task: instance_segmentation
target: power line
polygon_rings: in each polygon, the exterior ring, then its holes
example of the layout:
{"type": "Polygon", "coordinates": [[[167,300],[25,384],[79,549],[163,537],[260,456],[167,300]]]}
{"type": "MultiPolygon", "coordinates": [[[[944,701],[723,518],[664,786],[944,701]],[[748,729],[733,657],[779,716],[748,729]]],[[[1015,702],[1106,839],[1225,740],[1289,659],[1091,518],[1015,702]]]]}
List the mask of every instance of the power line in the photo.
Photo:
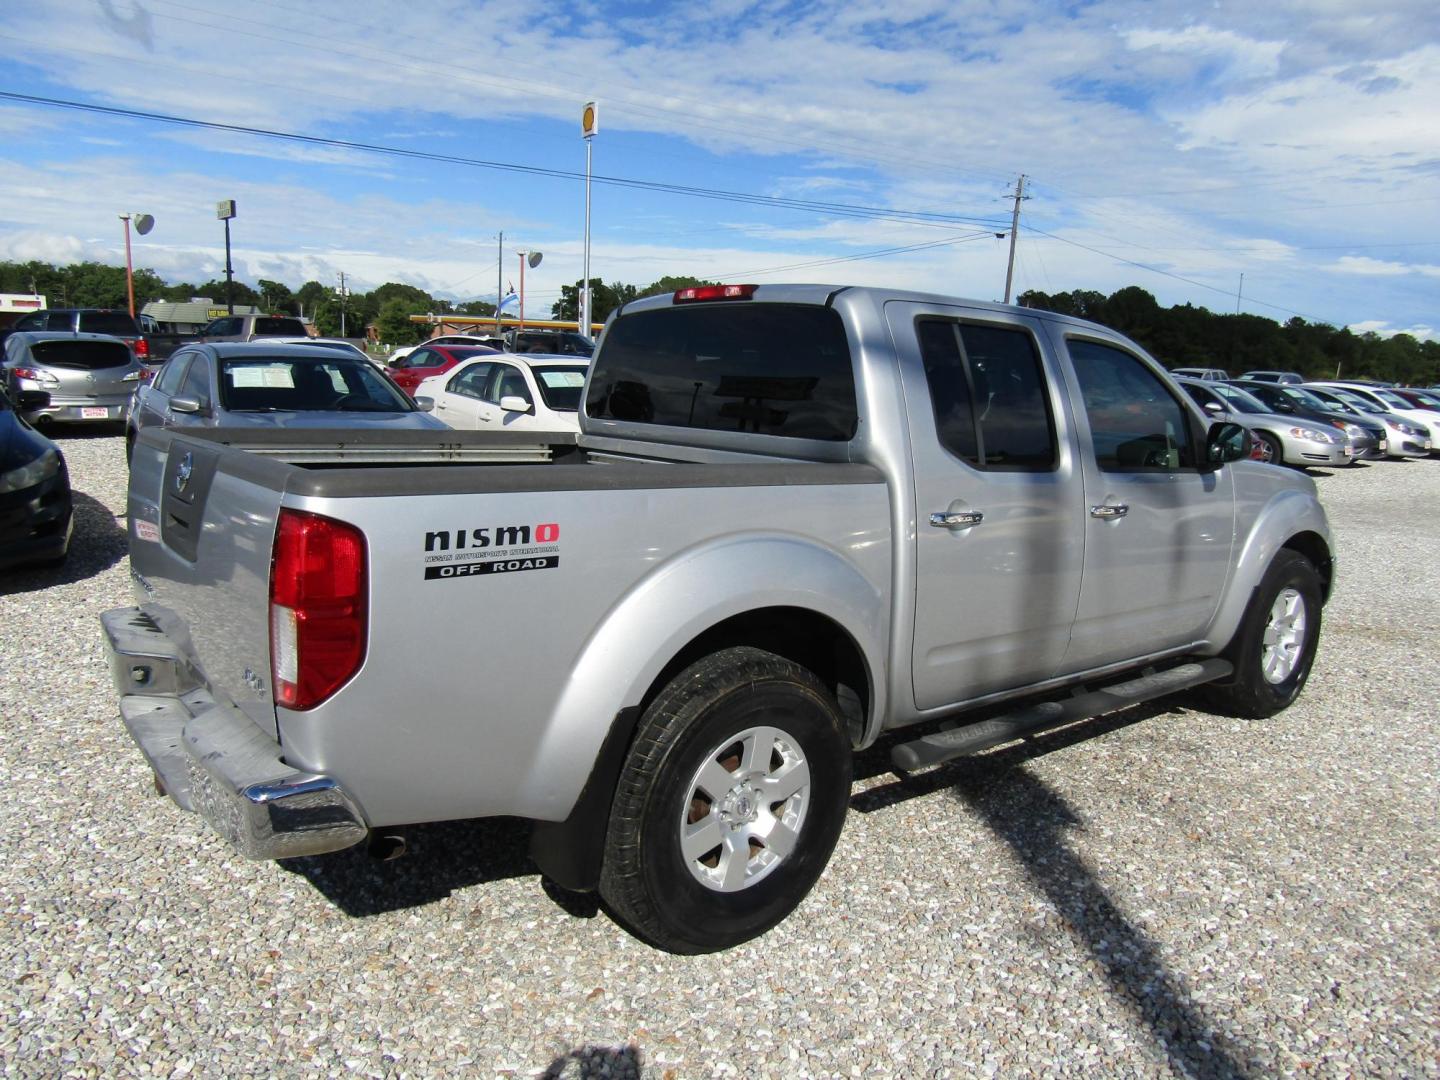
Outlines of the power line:
{"type": "MultiPolygon", "coordinates": [[[[260,137],[301,144],[325,147],[559,179],[583,181],[586,174],[575,171],[432,152],[255,127],[4,91],[0,91],[0,99],[199,129],[260,137]]],[[[806,211],[826,216],[889,221],[920,226],[942,228],[961,224],[988,228],[999,226],[992,220],[929,211],[892,209],[854,204],[795,199],[614,176],[592,175],[593,182],[611,186],[715,200],[806,211]]]]}

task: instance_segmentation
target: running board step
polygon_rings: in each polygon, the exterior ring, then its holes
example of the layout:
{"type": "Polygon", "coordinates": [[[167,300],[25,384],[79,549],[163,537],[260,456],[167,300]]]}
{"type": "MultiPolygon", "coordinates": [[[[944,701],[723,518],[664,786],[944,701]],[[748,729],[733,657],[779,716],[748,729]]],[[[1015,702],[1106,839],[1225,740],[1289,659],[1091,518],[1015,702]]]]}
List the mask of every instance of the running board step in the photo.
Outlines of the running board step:
{"type": "Polygon", "coordinates": [[[906,772],[938,764],[1057,727],[1124,709],[1139,703],[1229,676],[1234,666],[1227,660],[1215,658],[1185,664],[1056,702],[1048,702],[981,722],[941,731],[892,747],[891,759],[896,768],[906,772]]]}

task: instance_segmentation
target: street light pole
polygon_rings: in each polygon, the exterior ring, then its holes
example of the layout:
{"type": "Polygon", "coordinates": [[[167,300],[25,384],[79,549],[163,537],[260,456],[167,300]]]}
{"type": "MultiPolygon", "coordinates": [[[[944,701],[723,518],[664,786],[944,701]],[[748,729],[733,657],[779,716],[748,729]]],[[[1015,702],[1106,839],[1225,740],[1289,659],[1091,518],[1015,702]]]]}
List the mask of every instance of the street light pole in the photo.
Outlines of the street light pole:
{"type": "Polygon", "coordinates": [[[226,294],[227,314],[233,315],[233,294],[231,254],[230,220],[236,216],[236,205],[235,200],[224,200],[217,203],[217,217],[223,220],[225,224],[225,241],[226,259],[225,263],[226,281],[226,294]]]}
{"type": "Polygon", "coordinates": [[[132,319],[135,317],[132,258],[130,231],[131,214],[120,214],[120,218],[124,223],[127,291],[129,313],[132,319]]]}
{"type": "Polygon", "coordinates": [[[592,312],[590,282],[591,189],[592,141],[598,129],[598,113],[596,103],[592,101],[586,104],[582,113],[582,132],[586,147],[586,172],[583,269],[579,313],[579,332],[587,336],[591,333],[592,312]]]}
{"type": "Polygon", "coordinates": [[[127,293],[129,310],[132,320],[136,315],[135,309],[131,239],[131,224],[133,216],[135,232],[141,236],[147,235],[154,226],[154,219],[152,215],[141,213],[127,213],[118,215],[124,223],[126,264],[127,293]]]}

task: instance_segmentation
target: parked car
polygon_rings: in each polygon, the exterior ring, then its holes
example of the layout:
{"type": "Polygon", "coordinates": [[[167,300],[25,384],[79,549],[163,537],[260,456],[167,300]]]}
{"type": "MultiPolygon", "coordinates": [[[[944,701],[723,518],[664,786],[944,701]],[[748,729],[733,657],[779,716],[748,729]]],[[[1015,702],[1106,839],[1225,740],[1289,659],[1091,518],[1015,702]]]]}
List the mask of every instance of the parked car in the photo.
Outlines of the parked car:
{"type": "Polygon", "coordinates": [[[1369,383],[1333,381],[1322,380],[1310,385],[1343,390],[1370,403],[1377,411],[1387,410],[1418,427],[1421,433],[1429,437],[1431,452],[1440,452],[1440,417],[1425,408],[1418,408],[1393,390],[1387,387],[1369,383]]]}
{"type": "Polygon", "coordinates": [[[1172,376],[1199,379],[1205,381],[1228,381],[1230,377],[1228,372],[1222,369],[1195,367],[1179,367],[1171,370],[1172,376]]]}
{"type": "Polygon", "coordinates": [[[1382,424],[1386,432],[1386,456],[1396,459],[1429,456],[1432,444],[1427,432],[1422,426],[1408,421],[1386,409],[1377,409],[1372,402],[1354,395],[1343,389],[1315,384],[1304,384],[1301,388],[1336,409],[1382,424]]]}
{"type": "Polygon", "coordinates": [[[431,345],[427,344],[418,347],[406,356],[389,362],[387,366],[390,375],[401,388],[412,395],[423,380],[448,371],[464,361],[480,356],[497,355],[497,350],[487,346],[431,345]]]}
{"type": "Polygon", "coordinates": [[[48,332],[13,333],[4,343],[4,377],[13,394],[28,390],[45,391],[49,403],[26,413],[27,421],[42,425],[58,422],[95,421],[125,421],[133,391],[150,375],[123,339],[106,335],[48,332]]]}
{"type": "Polygon", "coordinates": [[[341,354],[362,358],[378,367],[385,366],[373,359],[364,351],[346,339],[302,336],[278,337],[264,339],[267,343],[284,344],[296,344],[328,349],[341,354]]]}
{"type": "Polygon", "coordinates": [[[308,337],[308,332],[303,321],[295,317],[285,316],[246,314],[222,316],[211,321],[201,330],[200,341],[205,343],[222,342],[242,342],[264,337],[308,337]]]}
{"type": "Polygon", "coordinates": [[[399,347],[393,350],[386,359],[386,363],[392,365],[396,362],[403,359],[422,346],[481,346],[494,349],[496,351],[504,351],[504,338],[488,335],[453,334],[433,337],[415,345],[399,347]]]}
{"type": "Polygon", "coordinates": [[[30,332],[48,332],[74,334],[100,334],[120,338],[142,362],[149,358],[149,344],[137,319],[123,309],[89,308],[53,308],[27,313],[5,328],[0,330],[0,343],[13,333],[30,332]]]}
{"type": "Polygon", "coordinates": [[[1349,437],[1332,424],[1273,413],[1258,399],[1231,383],[1182,378],[1177,380],[1194,401],[1215,419],[1230,420],[1248,428],[1257,442],[1257,460],[1302,467],[1346,465],[1352,460],[1353,450],[1349,437]]]}
{"type": "Polygon", "coordinates": [[[447,426],[421,409],[365,359],[303,345],[254,342],[192,345],[174,354],[151,384],[139,388],[126,433],[127,456],[131,453],[139,431],[150,426],[181,427],[359,427],[389,429],[445,430],[447,426]]]}
{"type": "Polygon", "coordinates": [[[1305,381],[1303,376],[1296,372],[1265,370],[1254,370],[1243,373],[1240,377],[1240,381],[1258,381],[1287,384],[1299,384],[1305,381]]]}
{"type": "Polygon", "coordinates": [[[588,357],[594,354],[595,343],[592,339],[575,331],[538,329],[510,331],[506,335],[506,351],[521,353],[538,353],[588,357]]]}
{"type": "Polygon", "coordinates": [[[578,410],[590,359],[570,356],[507,355],[502,358],[468,360],[451,371],[424,379],[415,392],[417,401],[432,400],[435,415],[453,428],[487,430],[514,430],[536,432],[578,432],[578,410]]]}
{"type": "Polygon", "coordinates": [[[1255,382],[1243,384],[1244,390],[1259,400],[1273,413],[1329,423],[1339,428],[1349,436],[1353,450],[1352,462],[1373,458],[1384,458],[1387,448],[1387,433],[1383,424],[1366,416],[1343,412],[1329,405],[1301,386],[1255,382]]]}
{"type": "Polygon", "coordinates": [[[1440,391],[1408,388],[1393,388],[1393,392],[1411,404],[1413,408],[1429,411],[1440,412],[1440,391]]]}
{"type": "Polygon", "coordinates": [[[60,448],[26,421],[21,413],[43,409],[48,403],[48,396],[44,391],[24,390],[14,394],[0,386],[0,571],[29,564],[55,565],[65,561],[73,530],[72,496],[66,464],[60,448]]]}

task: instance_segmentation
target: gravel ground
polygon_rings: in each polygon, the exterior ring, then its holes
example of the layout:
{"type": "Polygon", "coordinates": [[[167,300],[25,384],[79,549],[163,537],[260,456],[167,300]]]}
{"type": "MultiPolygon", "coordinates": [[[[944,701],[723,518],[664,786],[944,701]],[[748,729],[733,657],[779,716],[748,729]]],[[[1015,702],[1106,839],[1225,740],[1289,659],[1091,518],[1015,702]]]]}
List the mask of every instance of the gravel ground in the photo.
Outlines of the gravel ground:
{"type": "Polygon", "coordinates": [[[641,945],[586,899],[548,891],[527,859],[524,825],[497,820],[414,829],[409,857],[379,864],[358,853],[279,864],[239,860],[196,819],[153,795],[146,766],[119,723],[96,619],[103,610],[130,602],[124,553],[122,440],[108,431],[62,435],[78,495],[76,546],[65,570],[0,578],[0,705],[12,736],[0,749],[0,913],[0,1060],[7,1075],[34,1076],[956,1076],[1440,1076],[1437,825],[1440,563],[1434,556],[1440,461],[1381,463],[1316,477],[1338,535],[1342,573],[1307,694],[1271,722],[1237,722],[1167,704],[1142,708],[899,783],[878,754],[865,755],[842,843],[818,888],[793,917],[757,942],[721,955],[675,958],[641,945]]]}

